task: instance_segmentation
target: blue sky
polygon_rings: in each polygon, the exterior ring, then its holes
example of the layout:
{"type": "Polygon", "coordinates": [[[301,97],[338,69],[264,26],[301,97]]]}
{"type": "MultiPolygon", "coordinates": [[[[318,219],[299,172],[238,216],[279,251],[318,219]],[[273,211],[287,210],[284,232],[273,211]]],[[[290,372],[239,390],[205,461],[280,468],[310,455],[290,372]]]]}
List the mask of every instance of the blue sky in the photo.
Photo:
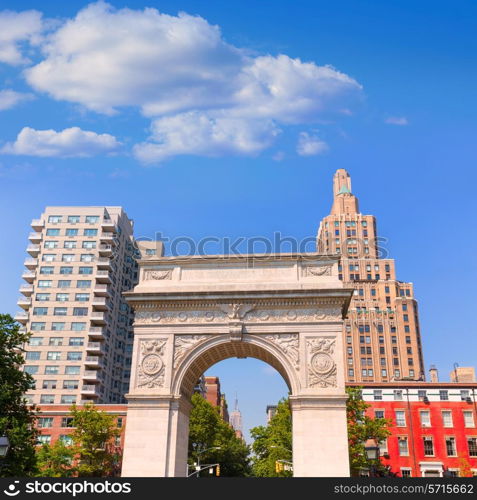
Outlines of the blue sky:
{"type": "MultiPolygon", "coordinates": [[[[30,219],[38,216],[46,205],[123,205],[135,222],[136,236],[153,237],[157,231],[169,237],[271,237],[275,231],[301,239],[315,234],[320,220],[331,207],[331,178],[336,168],[348,168],[363,212],[377,215],[380,235],[389,238],[389,253],[397,262],[398,279],[414,282],[419,305],[426,366],[435,362],[445,380],[455,361],[462,366],[476,364],[477,338],[474,318],[476,270],[475,197],[477,67],[475,63],[477,4],[469,1],[349,1],[253,2],[246,0],[214,1],[112,2],[105,4],[11,1],[2,1],[0,18],[0,209],[4,215],[3,244],[0,249],[0,298],[3,311],[15,312],[30,219]]],[[[247,426],[264,422],[264,407],[285,391],[283,382],[257,362],[230,360],[214,368],[231,400],[237,390],[247,426]],[[264,380],[264,391],[252,382],[258,377],[264,380]]]]}

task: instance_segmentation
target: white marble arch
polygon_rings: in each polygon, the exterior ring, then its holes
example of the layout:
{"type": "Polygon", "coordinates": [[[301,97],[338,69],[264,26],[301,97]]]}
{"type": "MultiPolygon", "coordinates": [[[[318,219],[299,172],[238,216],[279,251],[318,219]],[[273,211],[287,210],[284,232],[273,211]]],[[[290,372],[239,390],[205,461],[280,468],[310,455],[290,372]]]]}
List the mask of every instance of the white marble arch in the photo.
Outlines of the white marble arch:
{"type": "Polygon", "coordinates": [[[190,396],[200,375],[216,362],[232,357],[254,357],[270,364],[281,374],[289,387],[293,424],[293,469],[296,477],[325,476],[344,477],[349,475],[346,422],[342,333],[342,317],[348,306],[352,291],[344,288],[338,277],[337,260],[314,254],[276,254],[272,259],[259,255],[238,256],[170,257],[140,261],[140,282],[135,289],[127,294],[129,302],[135,309],[134,343],[122,476],[180,477],[186,475],[186,468],[190,396]]]}

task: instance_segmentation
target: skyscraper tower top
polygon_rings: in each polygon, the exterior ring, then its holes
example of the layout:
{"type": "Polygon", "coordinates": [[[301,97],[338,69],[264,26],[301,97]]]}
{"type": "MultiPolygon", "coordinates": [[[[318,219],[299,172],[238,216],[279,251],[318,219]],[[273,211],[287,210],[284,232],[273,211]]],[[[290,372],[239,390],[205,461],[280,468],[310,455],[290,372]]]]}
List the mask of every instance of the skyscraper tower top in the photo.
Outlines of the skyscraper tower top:
{"type": "Polygon", "coordinates": [[[344,169],[338,169],[335,174],[333,180],[333,191],[334,199],[331,214],[355,214],[359,213],[358,199],[352,194],[351,183],[351,178],[348,172],[344,169]]]}

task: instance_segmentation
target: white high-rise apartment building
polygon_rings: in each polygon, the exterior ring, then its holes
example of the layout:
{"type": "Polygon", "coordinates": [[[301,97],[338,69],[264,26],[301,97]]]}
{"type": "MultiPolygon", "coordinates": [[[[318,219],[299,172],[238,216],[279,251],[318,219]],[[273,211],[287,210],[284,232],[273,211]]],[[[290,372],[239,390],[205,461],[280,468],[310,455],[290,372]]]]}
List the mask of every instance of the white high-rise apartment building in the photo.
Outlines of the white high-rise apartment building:
{"type": "Polygon", "coordinates": [[[39,219],[33,221],[27,251],[31,256],[24,261],[26,269],[22,276],[26,283],[19,288],[22,296],[17,303],[24,311],[14,316],[32,335],[25,354],[25,368],[36,379],[36,387],[26,395],[35,404],[68,404],[92,401],[99,403],[122,403],[128,390],[132,349],[132,331],[133,313],[121,293],[133,288],[137,281],[136,251],[133,236],[133,222],[120,207],[47,207],[39,219]]]}

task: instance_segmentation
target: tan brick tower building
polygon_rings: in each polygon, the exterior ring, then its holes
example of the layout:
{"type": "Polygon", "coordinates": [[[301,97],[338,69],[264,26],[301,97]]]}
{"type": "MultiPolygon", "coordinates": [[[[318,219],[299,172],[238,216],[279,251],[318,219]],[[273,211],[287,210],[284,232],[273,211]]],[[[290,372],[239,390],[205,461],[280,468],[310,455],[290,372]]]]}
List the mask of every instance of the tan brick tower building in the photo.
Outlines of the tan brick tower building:
{"type": "Polygon", "coordinates": [[[343,334],[346,369],[346,378],[348,382],[375,382],[398,380],[424,380],[424,369],[418,317],[418,307],[414,296],[412,283],[403,282],[396,279],[394,259],[382,258],[383,251],[379,249],[376,221],[374,215],[363,215],[359,210],[358,198],[352,193],[350,176],[346,170],[340,169],[334,174],[333,185],[334,200],[330,215],[326,216],[320,224],[317,244],[319,253],[334,255],[342,255],[339,271],[340,277],[346,284],[355,289],[344,326],[343,334]]]}

